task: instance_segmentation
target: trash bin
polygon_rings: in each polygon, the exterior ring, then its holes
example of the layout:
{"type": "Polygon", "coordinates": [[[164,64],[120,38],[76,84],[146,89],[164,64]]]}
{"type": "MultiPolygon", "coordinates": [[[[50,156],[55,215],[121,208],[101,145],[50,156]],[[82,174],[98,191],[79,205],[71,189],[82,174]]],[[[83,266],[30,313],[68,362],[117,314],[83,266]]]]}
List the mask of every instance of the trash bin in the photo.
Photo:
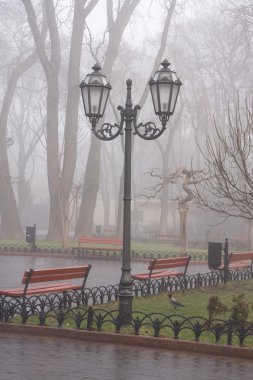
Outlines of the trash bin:
{"type": "Polygon", "coordinates": [[[35,231],[35,227],[26,227],[26,242],[32,245],[35,244],[35,236],[36,232],[35,231]]]}
{"type": "Polygon", "coordinates": [[[222,243],[213,242],[209,242],[208,245],[208,265],[209,269],[216,269],[221,266],[222,252],[222,243]]]}

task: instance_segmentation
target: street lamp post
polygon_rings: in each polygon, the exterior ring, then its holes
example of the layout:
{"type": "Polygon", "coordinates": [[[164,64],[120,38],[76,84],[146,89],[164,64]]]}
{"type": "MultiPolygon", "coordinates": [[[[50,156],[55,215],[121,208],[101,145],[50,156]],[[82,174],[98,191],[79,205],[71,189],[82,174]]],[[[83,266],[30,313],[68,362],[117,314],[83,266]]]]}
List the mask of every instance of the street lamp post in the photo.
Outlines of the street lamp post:
{"type": "Polygon", "coordinates": [[[161,136],[165,129],[170,116],[173,115],[182,82],[177,78],[176,73],[169,68],[170,64],[166,59],[162,63],[162,68],[156,72],[154,76],[149,82],[155,114],[158,115],[162,125],[158,127],[153,122],[141,123],[137,124],[137,113],[140,108],[139,104],[133,107],[132,100],[132,83],[131,79],[126,80],[127,92],[125,107],[117,106],[120,113],[120,123],[110,124],[111,123],[98,124],[99,119],[103,116],[111,88],[111,84],[107,83],[105,75],[101,72],[101,68],[99,64],[93,65],[93,72],[87,75],[80,85],[84,107],[85,114],[89,118],[93,133],[100,139],[106,141],[110,141],[123,134],[123,127],[125,131],[124,174],[124,190],[123,241],[122,272],[119,287],[119,318],[121,322],[127,322],[131,320],[132,308],[132,300],[133,296],[132,291],[131,266],[131,144],[132,132],[145,140],[152,140],[161,136]]]}

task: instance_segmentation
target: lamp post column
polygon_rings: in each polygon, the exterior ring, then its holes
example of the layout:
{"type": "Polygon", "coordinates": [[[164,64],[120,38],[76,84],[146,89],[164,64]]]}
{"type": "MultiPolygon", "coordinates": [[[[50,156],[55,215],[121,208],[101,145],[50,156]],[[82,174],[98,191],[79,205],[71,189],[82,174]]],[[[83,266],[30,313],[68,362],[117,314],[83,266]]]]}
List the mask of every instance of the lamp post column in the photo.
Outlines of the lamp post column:
{"type": "Polygon", "coordinates": [[[131,90],[132,82],[129,78],[126,82],[127,86],[127,96],[125,105],[125,109],[119,107],[124,118],[125,122],[125,136],[124,169],[124,196],[123,200],[124,202],[123,225],[123,245],[122,268],[122,272],[119,287],[119,318],[124,322],[131,320],[132,308],[132,300],[133,296],[132,291],[131,266],[131,153],[132,123],[134,114],[133,105],[132,107],[131,90]]]}

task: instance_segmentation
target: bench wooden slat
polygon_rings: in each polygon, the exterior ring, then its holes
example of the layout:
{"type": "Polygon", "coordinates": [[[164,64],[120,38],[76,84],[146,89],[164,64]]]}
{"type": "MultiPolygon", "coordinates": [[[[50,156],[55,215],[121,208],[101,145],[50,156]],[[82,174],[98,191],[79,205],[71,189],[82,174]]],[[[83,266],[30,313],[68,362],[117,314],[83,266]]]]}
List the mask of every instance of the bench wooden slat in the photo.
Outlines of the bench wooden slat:
{"type": "Polygon", "coordinates": [[[251,266],[251,261],[240,261],[236,262],[233,262],[229,264],[229,269],[244,268],[252,267],[251,266]]]}
{"type": "MultiPolygon", "coordinates": [[[[81,266],[79,267],[56,268],[51,269],[39,270],[34,270],[30,279],[30,283],[46,282],[55,281],[59,281],[69,279],[82,278],[88,275],[89,269],[87,266],[81,266]]],[[[25,284],[30,274],[30,272],[29,271],[25,271],[24,276],[21,283],[25,284]]]]}
{"type": "Polygon", "coordinates": [[[26,294],[28,295],[33,294],[38,294],[38,292],[41,294],[45,293],[58,292],[81,289],[82,287],[81,285],[77,285],[69,283],[64,283],[66,284],[61,284],[46,286],[37,287],[35,288],[31,287],[28,289],[26,294]]]}
{"type": "Polygon", "coordinates": [[[161,269],[167,269],[169,264],[169,268],[174,268],[184,266],[186,265],[186,261],[184,260],[174,260],[171,262],[157,262],[153,264],[151,262],[148,267],[149,271],[151,269],[156,270],[161,269]]]}
{"type": "Polygon", "coordinates": [[[160,278],[167,277],[172,277],[181,276],[185,273],[181,272],[171,271],[164,271],[162,272],[154,272],[150,275],[149,273],[144,274],[140,274],[132,275],[132,278],[138,280],[158,279],[160,278]]]}
{"type": "MultiPolygon", "coordinates": [[[[81,273],[74,273],[59,275],[61,274],[55,275],[36,276],[33,276],[31,277],[29,282],[32,283],[37,283],[55,281],[60,281],[72,279],[81,278],[85,276],[85,274],[83,271],[81,276],[81,273]]],[[[28,277],[26,276],[24,276],[22,282],[24,284],[25,284],[28,277]]]]}
{"type": "MultiPolygon", "coordinates": [[[[76,266],[72,267],[54,268],[39,269],[33,270],[33,276],[41,276],[51,274],[55,274],[74,273],[86,273],[88,269],[88,266],[76,266]]],[[[25,273],[29,273],[29,271],[25,271],[25,273]]]]}
{"type": "Polygon", "coordinates": [[[16,289],[12,288],[14,289],[4,289],[0,290],[0,295],[11,295],[20,296],[18,295],[22,296],[24,291],[24,289],[22,288],[14,288],[16,289]]]}
{"type": "MultiPolygon", "coordinates": [[[[26,295],[37,295],[46,294],[50,293],[67,291],[74,290],[78,290],[82,288],[82,287],[83,286],[66,283],[65,284],[45,286],[37,287],[35,288],[31,287],[27,289],[26,295]]],[[[16,289],[11,289],[1,290],[0,293],[2,295],[4,295],[16,297],[23,297],[24,293],[24,289],[22,288],[18,288],[16,289]]]]}

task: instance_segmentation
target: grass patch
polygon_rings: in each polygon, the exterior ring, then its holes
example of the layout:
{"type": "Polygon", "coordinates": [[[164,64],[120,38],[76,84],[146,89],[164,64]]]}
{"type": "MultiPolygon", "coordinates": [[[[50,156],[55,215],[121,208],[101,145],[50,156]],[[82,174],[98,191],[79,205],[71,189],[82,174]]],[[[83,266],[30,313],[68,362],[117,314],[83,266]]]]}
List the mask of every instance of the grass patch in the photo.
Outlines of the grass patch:
{"type": "MultiPolygon", "coordinates": [[[[133,310],[143,311],[145,314],[157,312],[168,315],[169,314],[179,314],[185,317],[199,316],[198,317],[208,318],[207,306],[211,296],[217,295],[224,304],[230,309],[232,306],[232,301],[233,295],[239,295],[240,293],[244,293],[247,300],[253,306],[253,295],[252,291],[253,287],[253,280],[248,280],[246,281],[234,282],[229,282],[225,285],[221,284],[215,286],[189,290],[182,292],[178,292],[174,294],[176,299],[185,305],[185,307],[178,308],[175,310],[169,303],[167,295],[165,293],[153,296],[136,298],[133,301],[133,310]]],[[[228,319],[230,315],[229,310],[221,316],[221,319],[228,319]]],[[[253,311],[251,306],[248,321],[253,322],[253,311]]]]}

